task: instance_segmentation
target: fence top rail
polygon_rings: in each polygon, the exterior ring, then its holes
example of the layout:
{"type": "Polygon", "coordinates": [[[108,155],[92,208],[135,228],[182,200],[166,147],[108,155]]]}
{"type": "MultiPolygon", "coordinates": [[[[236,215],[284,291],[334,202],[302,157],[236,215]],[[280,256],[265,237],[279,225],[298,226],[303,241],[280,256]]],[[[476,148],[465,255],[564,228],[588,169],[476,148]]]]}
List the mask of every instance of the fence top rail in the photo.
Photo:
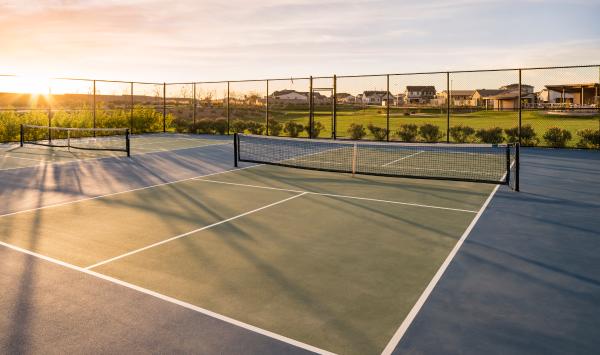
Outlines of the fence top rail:
{"type": "MultiPolygon", "coordinates": [[[[543,70],[562,69],[587,68],[597,67],[600,68],[600,64],[590,64],[588,65],[552,66],[513,68],[491,69],[458,70],[423,72],[401,73],[374,74],[352,75],[336,75],[337,78],[382,77],[391,76],[426,75],[454,74],[461,73],[494,72],[543,70]]],[[[163,83],[152,82],[96,79],[84,78],[60,77],[56,77],[49,80],[66,80],[79,81],[120,83],[150,85],[178,85],[234,83],[249,82],[283,81],[304,80],[310,80],[312,77],[269,78],[261,79],[230,80],[210,81],[174,82],[161,82],[163,83]]],[[[316,76],[311,79],[332,79],[334,76],[316,76]]],[[[0,77],[19,77],[19,75],[13,74],[0,74],[0,77]]]]}

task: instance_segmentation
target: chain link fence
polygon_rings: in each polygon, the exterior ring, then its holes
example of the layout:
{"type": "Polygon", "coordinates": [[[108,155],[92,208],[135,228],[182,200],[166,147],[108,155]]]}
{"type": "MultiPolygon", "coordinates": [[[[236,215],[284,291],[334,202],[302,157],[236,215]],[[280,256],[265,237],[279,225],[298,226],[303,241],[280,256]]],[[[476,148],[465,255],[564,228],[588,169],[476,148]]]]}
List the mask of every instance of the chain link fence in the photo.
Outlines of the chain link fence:
{"type": "Polygon", "coordinates": [[[228,134],[239,132],[268,135],[336,139],[361,139],[412,142],[490,143],[519,142],[525,146],[585,148],[600,148],[600,65],[580,66],[350,76],[343,76],[186,83],[152,83],[64,78],[45,80],[6,75],[0,77],[0,142],[18,141],[19,125],[23,123],[67,127],[129,128],[133,134],[168,132],[203,134],[228,134]]]}

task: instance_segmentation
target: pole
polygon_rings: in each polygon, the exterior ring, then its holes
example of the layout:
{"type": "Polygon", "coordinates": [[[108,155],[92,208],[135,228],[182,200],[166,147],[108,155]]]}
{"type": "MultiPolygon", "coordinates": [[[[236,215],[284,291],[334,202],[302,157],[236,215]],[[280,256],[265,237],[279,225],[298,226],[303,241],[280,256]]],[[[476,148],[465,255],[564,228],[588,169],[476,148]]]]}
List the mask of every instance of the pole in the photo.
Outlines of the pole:
{"type": "Polygon", "coordinates": [[[335,141],[337,134],[336,132],[337,128],[337,77],[334,73],[333,80],[333,111],[332,115],[333,115],[332,121],[333,119],[332,126],[332,137],[335,141]]]}
{"type": "Polygon", "coordinates": [[[127,157],[129,157],[131,156],[130,151],[130,133],[129,129],[126,129],[126,149],[127,157]]]}
{"type": "Polygon", "coordinates": [[[23,147],[24,145],[24,128],[23,124],[20,124],[20,147],[23,147]]]}
{"type": "Polygon", "coordinates": [[[266,80],[266,89],[265,108],[265,112],[266,130],[266,134],[268,137],[269,133],[269,80],[266,80]]]}
{"type": "Polygon", "coordinates": [[[239,138],[237,133],[234,133],[234,167],[238,168],[238,142],[239,138]]]}
{"type": "Polygon", "coordinates": [[[134,117],[134,84],[132,81],[130,84],[131,101],[130,114],[130,133],[133,133],[134,117]]]}
{"type": "Polygon", "coordinates": [[[196,90],[196,83],[193,83],[193,101],[192,99],[193,107],[193,124],[195,128],[196,122],[197,109],[196,90]]]}
{"type": "Polygon", "coordinates": [[[48,91],[48,140],[50,144],[52,141],[52,134],[51,130],[52,124],[51,119],[52,121],[52,113],[51,102],[52,98],[51,93],[51,89],[49,86],[48,91]]]}
{"type": "Polygon", "coordinates": [[[520,191],[520,145],[518,142],[515,147],[515,191],[520,191]]]}
{"type": "Polygon", "coordinates": [[[386,77],[386,84],[387,90],[386,97],[387,95],[386,106],[386,139],[389,143],[390,137],[390,133],[389,135],[390,127],[390,78],[389,73],[386,77]]]}
{"type": "Polygon", "coordinates": [[[450,74],[451,73],[447,72],[447,108],[447,118],[446,141],[448,144],[450,140],[450,133],[449,135],[450,127],[450,117],[451,97],[450,78],[450,74]]]}
{"type": "Polygon", "coordinates": [[[314,106],[313,93],[313,78],[314,77],[310,76],[309,87],[309,130],[308,134],[309,138],[312,138],[313,134],[313,123],[314,115],[313,111],[314,109],[313,104],[314,106]]]}
{"type": "Polygon", "coordinates": [[[518,71],[518,101],[518,142],[520,145],[521,141],[521,135],[522,115],[522,71],[520,68],[518,71]]]}
{"type": "Polygon", "coordinates": [[[163,133],[166,133],[166,83],[163,83],[163,133]]]}
{"type": "Polygon", "coordinates": [[[230,92],[230,83],[228,80],[227,85],[227,89],[226,106],[227,126],[227,134],[230,135],[230,92]]]}
{"type": "MultiPolygon", "coordinates": [[[[96,114],[97,116],[96,109],[97,111],[96,105],[97,107],[96,100],[96,80],[93,80],[93,128],[96,128],[96,114]]],[[[94,137],[95,135],[95,131],[94,133],[94,137]]]]}

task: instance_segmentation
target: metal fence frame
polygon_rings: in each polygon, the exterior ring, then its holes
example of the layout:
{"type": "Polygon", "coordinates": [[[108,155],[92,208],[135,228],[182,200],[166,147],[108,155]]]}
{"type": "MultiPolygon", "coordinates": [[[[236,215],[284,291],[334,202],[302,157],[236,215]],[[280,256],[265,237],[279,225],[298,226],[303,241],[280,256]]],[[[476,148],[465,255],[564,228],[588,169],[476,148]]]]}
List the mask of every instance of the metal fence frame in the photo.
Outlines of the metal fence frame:
{"type": "MultiPolygon", "coordinates": [[[[518,106],[516,110],[518,114],[518,138],[521,143],[522,114],[523,110],[522,99],[522,74],[526,71],[560,69],[589,68],[598,67],[598,82],[600,86],[600,64],[593,65],[556,66],[542,67],[516,68],[469,70],[444,71],[363,75],[334,75],[327,77],[299,77],[216,81],[203,81],[162,83],[150,82],[94,79],[61,77],[51,78],[51,80],[60,80],[83,81],[91,83],[93,88],[92,99],[93,105],[92,114],[93,120],[92,127],[97,128],[96,117],[97,113],[96,96],[96,83],[121,83],[130,85],[130,131],[134,134],[134,91],[135,85],[153,85],[162,86],[162,132],[166,133],[167,104],[166,91],[167,85],[191,85],[193,89],[192,108],[193,123],[195,124],[197,119],[197,107],[196,86],[203,84],[227,84],[227,93],[224,103],[226,108],[227,134],[231,134],[230,87],[231,83],[256,82],[265,82],[265,120],[266,134],[269,135],[269,107],[269,83],[274,81],[295,80],[309,80],[309,95],[308,99],[309,111],[309,138],[313,138],[315,102],[313,97],[315,89],[312,84],[314,79],[332,79],[331,89],[332,93],[332,139],[339,139],[337,127],[338,100],[337,91],[337,83],[339,79],[348,78],[375,77],[385,77],[387,89],[386,120],[386,140],[390,142],[390,76],[428,75],[437,74],[446,76],[446,90],[448,97],[446,104],[446,142],[450,142],[450,135],[451,97],[452,93],[450,79],[453,74],[466,73],[501,72],[518,72],[518,106]]],[[[52,116],[53,110],[51,100],[48,100],[48,126],[52,126],[52,116]]],[[[5,77],[19,77],[18,75],[0,74],[0,78],[5,77]]],[[[597,87],[595,100],[600,101],[600,94],[597,87]]],[[[600,104],[596,104],[599,115],[600,113],[600,104]]]]}

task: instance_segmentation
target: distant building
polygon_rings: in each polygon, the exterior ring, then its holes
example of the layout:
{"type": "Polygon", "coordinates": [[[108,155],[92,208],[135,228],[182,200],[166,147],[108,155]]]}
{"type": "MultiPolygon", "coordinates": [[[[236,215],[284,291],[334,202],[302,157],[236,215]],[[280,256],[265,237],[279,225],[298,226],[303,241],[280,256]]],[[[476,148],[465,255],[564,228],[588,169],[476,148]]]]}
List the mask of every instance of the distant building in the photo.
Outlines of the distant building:
{"type": "Polygon", "coordinates": [[[434,86],[407,86],[405,93],[405,99],[406,103],[411,104],[425,104],[430,103],[430,101],[434,99],[436,95],[436,90],[434,86]]]}
{"type": "MultiPolygon", "coordinates": [[[[452,106],[477,106],[473,98],[476,90],[450,90],[451,101],[450,102],[452,106]]],[[[445,90],[438,94],[437,93],[436,99],[432,100],[432,104],[443,105],[447,104],[448,96],[448,92],[445,90]]]]}
{"type": "Polygon", "coordinates": [[[271,96],[271,98],[276,100],[290,102],[308,102],[308,93],[303,92],[305,93],[298,92],[294,90],[283,90],[279,91],[275,91],[271,96]]]}
{"type": "Polygon", "coordinates": [[[596,105],[600,104],[600,84],[596,83],[578,83],[574,84],[546,85],[544,89],[538,93],[539,102],[548,103],[573,104],[582,106],[587,105],[596,105]]]}
{"type": "Polygon", "coordinates": [[[338,102],[341,103],[349,104],[357,102],[356,101],[356,97],[348,93],[337,93],[336,96],[338,102]]]}
{"type": "Polygon", "coordinates": [[[392,99],[393,95],[387,91],[364,91],[361,97],[363,103],[365,104],[376,105],[381,105],[383,100],[387,99],[388,95],[392,99]]]}

